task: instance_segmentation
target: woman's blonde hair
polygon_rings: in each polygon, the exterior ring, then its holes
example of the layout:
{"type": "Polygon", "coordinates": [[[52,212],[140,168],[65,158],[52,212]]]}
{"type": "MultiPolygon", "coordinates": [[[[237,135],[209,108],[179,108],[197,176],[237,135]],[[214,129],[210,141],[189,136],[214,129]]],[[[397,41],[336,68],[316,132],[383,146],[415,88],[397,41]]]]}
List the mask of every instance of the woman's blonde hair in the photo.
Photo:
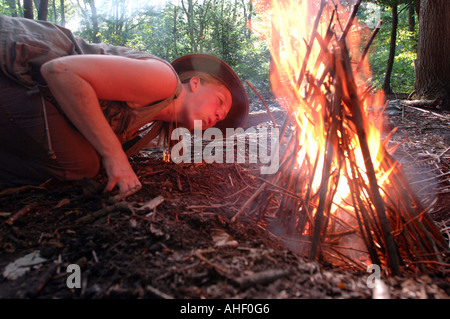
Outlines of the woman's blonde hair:
{"type": "Polygon", "coordinates": [[[185,83],[189,82],[191,78],[196,77],[200,78],[200,79],[203,84],[206,83],[218,85],[223,85],[225,84],[210,74],[198,71],[189,71],[183,73],[179,75],[180,81],[181,83],[185,83]]]}

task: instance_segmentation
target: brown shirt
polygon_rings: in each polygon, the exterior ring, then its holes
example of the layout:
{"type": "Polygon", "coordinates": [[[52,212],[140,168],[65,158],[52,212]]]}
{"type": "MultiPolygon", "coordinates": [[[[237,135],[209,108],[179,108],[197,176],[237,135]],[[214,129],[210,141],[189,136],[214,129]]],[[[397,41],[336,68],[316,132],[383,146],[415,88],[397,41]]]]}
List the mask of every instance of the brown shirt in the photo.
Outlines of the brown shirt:
{"type": "MultiPolygon", "coordinates": [[[[70,30],[49,22],[18,18],[12,18],[0,14],[0,70],[6,75],[21,85],[35,92],[39,91],[50,98],[45,81],[40,73],[40,67],[46,62],[56,58],[68,55],[91,54],[117,55],[137,59],[156,59],[165,63],[173,69],[170,63],[146,52],[137,51],[124,47],[107,44],[92,44],[75,37],[70,30]]],[[[139,129],[149,123],[151,119],[177,97],[181,90],[181,85],[179,80],[178,87],[174,95],[165,100],[148,106],[137,108],[131,108],[125,102],[117,101],[99,101],[105,116],[122,143],[127,142],[140,134],[139,129]]]]}

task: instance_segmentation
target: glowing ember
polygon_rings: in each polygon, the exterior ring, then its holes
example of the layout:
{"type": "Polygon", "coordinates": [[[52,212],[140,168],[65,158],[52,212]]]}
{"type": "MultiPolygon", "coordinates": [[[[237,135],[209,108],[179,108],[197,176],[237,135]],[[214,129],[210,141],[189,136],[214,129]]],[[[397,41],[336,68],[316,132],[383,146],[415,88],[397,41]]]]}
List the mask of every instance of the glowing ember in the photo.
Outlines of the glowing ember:
{"type": "MultiPolygon", "coordinates": [[[[413,242],[420,239],[401,238],[397,230],[417,219],[418,214],[424,213],[420,203],[404,184],[403,176],[397,164],[387,152],[381,135],[381,117],[384,101],[383,92],[372,94],[368,81],[371,75],[367,59],[361,59],[360,37],[370,35],[370,30],[354,19],[359,1],[350,15],[337,1],[257,0],[253,4],[259,13],[258,21],[252,21],[251,29],[268,43],[272,58],[270,76],[273,92],[283,102],[294,129],[278,173],[257,191],[262,193],[267,183],[278,185],[289,192],[284,195],[274,216],[283,232],[278,232],[281,237],[297,238],[298,248],[313,258],[317,257],[350,262],[364,269],[368,258],[374,263],[389,266],[394,273],[398,272],[401,259],[407,255],[410,262],[413,242]],[[399,245],[407,245],[407,252],[398,256],[399,245]],[[392,231],[402,240],[401,244],[394,241],[392,231]],[[369,112],[375,120],[369,121],[369,112]]],[[[442,241],[432,223],[426,224],[437,241],[442,241]]],[[[435,247],[430,249],[435,255],[439,252],[435,247]]],[[[415,225],[411,231],[421,227],[415,225]]],[[[427,246],[434,245],[428,241],[427,246]]]]}

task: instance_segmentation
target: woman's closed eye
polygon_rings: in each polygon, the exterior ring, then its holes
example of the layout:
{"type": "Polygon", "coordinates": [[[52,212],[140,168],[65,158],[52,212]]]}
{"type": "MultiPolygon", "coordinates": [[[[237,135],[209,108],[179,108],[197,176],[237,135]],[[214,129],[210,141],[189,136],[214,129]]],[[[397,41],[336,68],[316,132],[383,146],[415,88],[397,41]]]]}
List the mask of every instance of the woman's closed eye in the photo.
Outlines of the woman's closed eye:
{"type": "Polygon", "coordinates": [[[218,91],[216,97],[217,95],[217,103],[216,108],[215,115],[216,123],[225,119],[231,107],[231,95],[228,90],[224,89],[224,91],[218,91]]]}

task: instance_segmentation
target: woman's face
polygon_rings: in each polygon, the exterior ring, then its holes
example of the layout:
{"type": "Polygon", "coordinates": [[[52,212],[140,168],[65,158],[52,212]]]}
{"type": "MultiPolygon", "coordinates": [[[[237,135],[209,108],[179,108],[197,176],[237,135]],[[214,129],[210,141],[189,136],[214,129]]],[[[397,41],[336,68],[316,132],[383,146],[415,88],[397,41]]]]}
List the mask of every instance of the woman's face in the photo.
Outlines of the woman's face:
{"type": "Polygon", "coordinates": [[[214,125],[218,122],[224,119],[230,110],[232,101],[231,93],[229,91],[224,85],[220,85],[209,83],[202,83],[198,77],[192,77],[188,84],[190,89],[186,97],[183,118],[184,126],[190,129],[194,129],[194,120],[202,120],[202,130],[215,126],[214,125]]]}

